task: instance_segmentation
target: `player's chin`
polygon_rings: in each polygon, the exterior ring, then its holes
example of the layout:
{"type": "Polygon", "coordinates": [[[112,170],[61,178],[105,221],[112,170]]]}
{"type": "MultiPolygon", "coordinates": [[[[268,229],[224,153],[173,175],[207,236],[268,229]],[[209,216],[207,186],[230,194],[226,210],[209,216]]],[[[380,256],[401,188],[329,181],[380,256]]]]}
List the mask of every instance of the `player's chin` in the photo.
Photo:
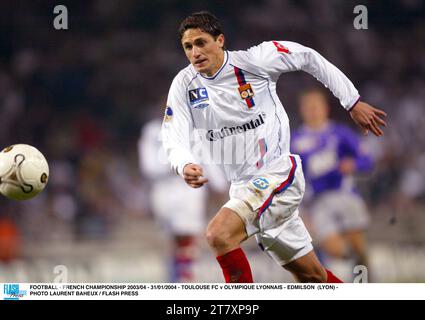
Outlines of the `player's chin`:
{"type": "Polygon", "coordinates": [[[199,64],[194,64],[194,68],[195,68],[197,72],[202,73],[208,73],[209,69],[208,66],[205,65],[205,62],[202,63],[198,65],[199,64]]]}

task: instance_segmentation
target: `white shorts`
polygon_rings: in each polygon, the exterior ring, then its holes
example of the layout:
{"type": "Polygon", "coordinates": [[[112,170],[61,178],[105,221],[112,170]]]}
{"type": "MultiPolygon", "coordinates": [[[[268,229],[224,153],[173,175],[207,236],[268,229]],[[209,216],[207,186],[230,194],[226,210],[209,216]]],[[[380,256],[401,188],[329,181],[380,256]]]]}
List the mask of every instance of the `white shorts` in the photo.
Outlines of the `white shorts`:
{"type": "Polygon", "coordinates": [[[153,184],[151,192],[151,203],[152,209],[156,217],[168,228],[172,234],[179,235],[197,235],[203,232],[206,226],[205,216],[207,195],[206,188],[200,188],[194,189],[187,185],[181,177],[177,176],[172,176],[167,178],[158,180],[153,184]]]}
{"type": "Polygon", "coordinates": [[[348,230],[363,230],[367,228],[370,220],[365,202],[361,199],[359,195],[349,191],[330,191],[322,194],[315,200],[311,211],[312,217],[311,219],[314,230],[315,236],[319,242],[323,240],[327,237],[333,234],[342,233],[348,230]]]}
{"type": "Polygon", "coordinates": [[[298,215],[298,208],[305,192],[305,183],[301,163],[301,159],[293,154],[290,168],[275,168],[270,172],[254,177],[247,182],[233,183],[230,189],[230,199],[224,206],[236,212],[244,222],[248,237],[255,235],[260,247],[282,266],[310,252],[313,248],[311,244],[312,240],[302,220],[298,215]]]}

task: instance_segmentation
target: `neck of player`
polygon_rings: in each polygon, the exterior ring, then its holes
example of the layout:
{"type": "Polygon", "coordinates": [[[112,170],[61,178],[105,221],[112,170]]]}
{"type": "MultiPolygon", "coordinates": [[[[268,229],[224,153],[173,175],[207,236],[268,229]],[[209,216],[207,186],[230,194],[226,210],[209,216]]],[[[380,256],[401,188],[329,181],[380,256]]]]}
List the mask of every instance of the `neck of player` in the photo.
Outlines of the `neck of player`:
{"type": "Polygon", "coordinates": [[[220,69],[223,66],[224,62],[225,54],[224,50],[221,50],[219,54],[217,56],[215,60],[212,64],[211,69],[207,71],[207,72],[202,75],[204,75],[208,77],[212,77],[216,75],[216,74],[220,69]]]}

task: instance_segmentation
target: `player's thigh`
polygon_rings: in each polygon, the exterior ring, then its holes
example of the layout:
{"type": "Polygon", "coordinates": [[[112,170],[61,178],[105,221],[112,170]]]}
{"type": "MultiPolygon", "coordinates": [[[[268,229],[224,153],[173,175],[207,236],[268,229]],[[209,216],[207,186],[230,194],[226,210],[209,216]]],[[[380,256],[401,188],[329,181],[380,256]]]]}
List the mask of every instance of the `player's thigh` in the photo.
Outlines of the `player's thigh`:
{"type": "Polygon", "coordinates": [[[239,244],[247,238],[247,234],[245,228],[245,223],[238,214],[234,211],[226,207],[222,207],[209,223],[207,227],[207,239],[210,245],[225,244],[223,245],[235,244],[239,244]]]}
{"type": "Polygon", "coordinates": [[[326,281],[327,274],[325,270],[321,264],[314,251],[313,250],[308,253],[297,259],[283,266],[287,270],[293,274],[296,278],[298,280],[302,282],[322,282],[326,281]]]}
{"type": "Polygon", "coordinates": [[[299,258],[313,250],[312,239],[302,220],[298,214],[298,210],[296,210],[289,219],[280,226],[260,232],[255,235],[260,248],[268,255],[281,266],[285,265],[299,258]]]}

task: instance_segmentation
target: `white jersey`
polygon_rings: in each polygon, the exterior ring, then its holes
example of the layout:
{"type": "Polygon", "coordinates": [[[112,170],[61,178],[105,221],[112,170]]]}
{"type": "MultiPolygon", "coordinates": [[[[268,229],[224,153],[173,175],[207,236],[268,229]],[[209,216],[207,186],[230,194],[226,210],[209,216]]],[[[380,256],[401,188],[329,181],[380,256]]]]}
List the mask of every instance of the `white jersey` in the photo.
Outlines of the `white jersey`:
{"type": "Polygon", "coordinates": [[[348,110],[359,100],[359,94],[353,84],[343,73],[314,50],[293,42],[279,41],[264,42],[245,51],[225,51],[223,64],[214,76],[208,77],[199,73],[190,65],[184,69],[174,78],[169,93],[162,129],[163,145],[173,169],[176,173],[182,175],[182,168],[189,163],[199,163],[194,153],[195,144],[194,140],[197,136],[209,149],[214,162],[220,163],[228,180],[234,182],[244,180],[267,171],[272,164],[286,162],[288,169],[291,165],[289,158],[289,148],[290,134],[288,117],[276,93],[276,83],[280,75],[285,72],[302,70],[311,74],[328,87],[339,100],[344,108],[348,110]],[[191,136],[196,131],[196,137],[191,136]]]}

